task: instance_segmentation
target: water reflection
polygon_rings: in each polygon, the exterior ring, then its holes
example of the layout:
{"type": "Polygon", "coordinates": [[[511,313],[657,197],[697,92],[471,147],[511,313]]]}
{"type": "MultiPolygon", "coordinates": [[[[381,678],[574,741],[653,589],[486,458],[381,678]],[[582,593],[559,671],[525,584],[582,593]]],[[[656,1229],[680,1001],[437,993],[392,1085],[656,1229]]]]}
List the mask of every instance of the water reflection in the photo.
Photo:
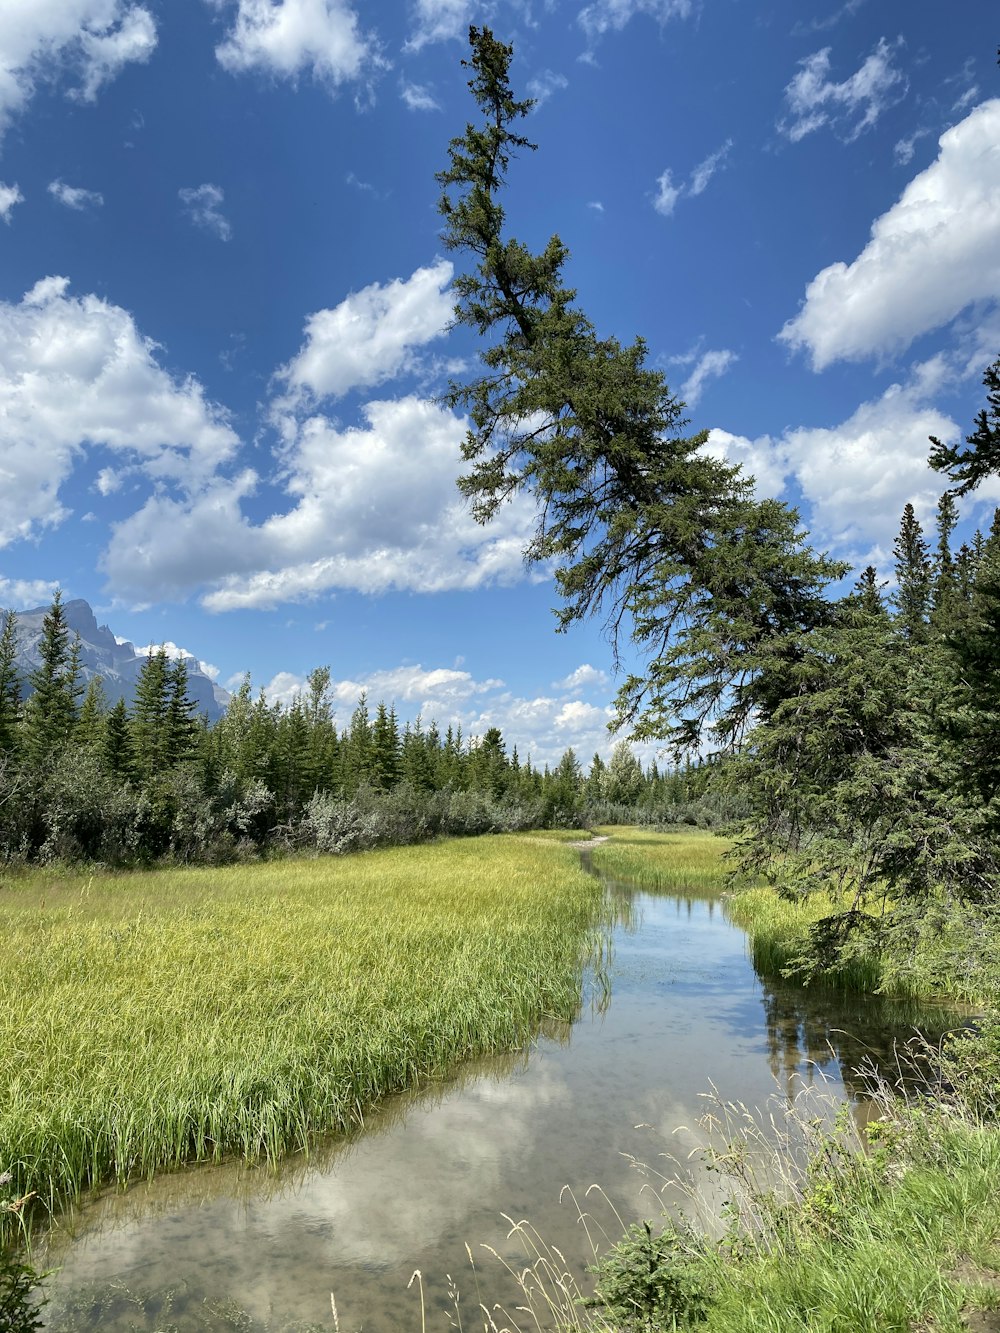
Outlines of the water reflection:
{"type": "Polygon", "coordinates": [[[587,1190],[597,1182],[624,1220],[657,1215],[675,1196],[660,1189],[679,1165],[688,1178],[703,1182],[696,1153],[704,1141],[705,1091],[714,1084],[720,1099],[762,1106],[777,1088],[786,1099],[810,1081],[823,1083],[839,1096],[861,1097],[861,1086],[850,1072],[863,1056],[889,1060],[893,1036],[910,1034],[916,1014],[885,1000],[856,1000],[757,980],[740,931],[727,921],[719,899],[701,893],[640,894],[609,884],[608,909],[615,923],[611,934],[596,938],[582,1010],[575,1024],[546,1027],[529,1049],[468,1064],[451,1075],[382,1103],[361,1130],[271,1169],[233,1164],[190,1169],[102,1197],[60,1220],[42,1262],[62,1266],[53,1294],[83,1308],[49,1316],[52,1329],[189,1329],[235,1326],[209,1322],[209,1302],[234,1301],[255,1319],[281,1329],[300,1319],[330,1328],[330,1290],[336,1293],[341,1326],[373,1333],[420,1326],[418,1303],[405,1286],[414,1268],[423,1270],[430,1328],[447,1327],[449,1272],[468,1286],[466,1242],[509,1250],[502,1213],[530,1221],[580,1269],[590,1257],[585,1229],[561,1190],[568,1185],[612,1241],[619,1232],[615,1215],[587,1190]],[[140,1302],[107,1292],[109,1282],[159,1296],[140,1302]]]}

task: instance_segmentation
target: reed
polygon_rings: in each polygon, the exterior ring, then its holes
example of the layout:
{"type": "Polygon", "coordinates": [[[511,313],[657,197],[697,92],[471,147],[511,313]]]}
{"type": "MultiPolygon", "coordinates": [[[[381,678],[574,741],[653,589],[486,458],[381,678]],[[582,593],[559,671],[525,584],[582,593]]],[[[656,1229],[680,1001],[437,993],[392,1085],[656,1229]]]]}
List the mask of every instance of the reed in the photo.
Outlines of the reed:
{"type": "Polygon", "coordinates": [[[580,1002],[583,944],[599,909],[601,886],[578,868],[575,853],[556,844],[509,835],[364,854],[233,868],[165,871],[117,876],[33,876],[0,885],[0,917],[9,965],[0,980],[0,1168],[12,1172],[11,1188],[52,1208],[90,1186],[235,1153],[256,1160],[306,1148],[317,1132],[355,1127],[380,1096],[443,1072],[465,1057],[525,1043],[545,1016],[571,1018],[580,1002]]]}
{"type": "Polygon", "coordinates": [[[730,845],[728,840],[703,830],[692,829],[664,832],[642,827],[602,827],[594,831],[599,835],[607,835],[610,839],[591,850],[592,864],[602,875],[644,887],[675,892],[693,891],[707,893],[718,892],[724,887],[727,869],[723,858],[730,845]]]}

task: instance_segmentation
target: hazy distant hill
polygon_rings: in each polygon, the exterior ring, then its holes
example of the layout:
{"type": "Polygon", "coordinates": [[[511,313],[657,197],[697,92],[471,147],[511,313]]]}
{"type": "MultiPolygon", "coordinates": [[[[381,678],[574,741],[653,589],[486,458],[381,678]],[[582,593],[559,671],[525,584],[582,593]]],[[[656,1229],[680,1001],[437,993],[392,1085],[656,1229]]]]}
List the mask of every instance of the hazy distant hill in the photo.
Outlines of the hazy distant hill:
{"type": "MultiPolygon", "coordinates": [[[[83,599],[75,599],[62,604],[71,634],[79,634],[81,645],[82,678],[85,686],[94,676],[101,676],[109,705],[121,698],[131,705],[136,683],[146,658],[137,652],[132,642],[119,642],[108,626],[99,626],[90,605],[83,599]]],[[[206,713],[213,722],[222,716],[230,697],[228,692],[216,684],[203,672],[195,658],[186,655],[189,680],[189,695],[197,704],[199,711],[206,713]]],[[[48,608],[40,607],[17,613],[18,649],[18,665],[25,676],[39,665],[37,647],[42,631],[42,622],[48,608]]],[[[7,613],[0,611],[0,626],[4,621],[7,613]]]]}

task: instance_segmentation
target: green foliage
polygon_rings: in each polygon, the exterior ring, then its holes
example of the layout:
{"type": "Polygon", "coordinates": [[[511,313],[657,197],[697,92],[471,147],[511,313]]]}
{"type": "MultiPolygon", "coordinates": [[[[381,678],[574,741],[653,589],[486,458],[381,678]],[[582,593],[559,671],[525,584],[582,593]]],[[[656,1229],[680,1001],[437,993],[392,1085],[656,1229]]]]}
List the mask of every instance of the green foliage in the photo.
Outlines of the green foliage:
{"type": "Polygon", "coordinates": [[[44,1327],[42,1308],[45,1302],[38,1298],[39,1276],[32,1267],[9,1249],[0,1248],[0,1333],[34,1333],[44,1327]]]}
{"type": "Polygon", "coordinates": [[[955,483],[954,494],[961,497],[979,486],[987,477],[1000,472],[1000,358],[984,371],[983,382],[987,392],[987,405],[977,416],[973,433],[966,437],[966,448],[944,445],[936,437],[931,437],[930,465],[937,470],[943,472],[955,483]]]}
{"type": "Polygon", "coordinates": [[[709,1298],[705,1288],[705,1271],[696,1237],[672,1224],[655,1233],[648,1222],[631,1225],[622,1239],[609,1250],[592,1270],[596,1276],[595,1296],[621,1333],[653,1333],[657,1330],[689,1328],[700,1324],[707,1318],[709,1298]]]}

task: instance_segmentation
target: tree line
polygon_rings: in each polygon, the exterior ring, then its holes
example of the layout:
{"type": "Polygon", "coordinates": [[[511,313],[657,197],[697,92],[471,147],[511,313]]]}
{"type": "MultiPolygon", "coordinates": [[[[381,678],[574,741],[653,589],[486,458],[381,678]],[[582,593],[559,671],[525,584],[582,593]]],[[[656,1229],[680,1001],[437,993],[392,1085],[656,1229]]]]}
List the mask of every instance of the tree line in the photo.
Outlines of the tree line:
{"type": "Polygon", "coordinates": [[[596,754],[586,772],[571,748],[551,770],[508,750],[500,729],[490,726],[480,738],[418,718],[401,723],[392,704],[371,707],[363,694],[344,728],[335,721],[329,668],[316,668],[291,703],[271,702],[245,679],[220,720],[211,725],[189,697],[187,663],[159,648],[143,664],[131,706],[121,699],[109,706],[99,675],[82,686],[78,641],[71,636],[58,592],[43,621],[37,665],[26,677],[18,671],[17,615],[8,611],[0,638],[0,855],[9,862],[83,859],[117,865],[162,860],[223,860],[285,848],[342,851],[433,836],[582,823],[593,817],[712,819],[714,810],[704,800],[710,774],[702,764],[644,771],[627,743],[619,742],[607,763],[596,754]]]}

